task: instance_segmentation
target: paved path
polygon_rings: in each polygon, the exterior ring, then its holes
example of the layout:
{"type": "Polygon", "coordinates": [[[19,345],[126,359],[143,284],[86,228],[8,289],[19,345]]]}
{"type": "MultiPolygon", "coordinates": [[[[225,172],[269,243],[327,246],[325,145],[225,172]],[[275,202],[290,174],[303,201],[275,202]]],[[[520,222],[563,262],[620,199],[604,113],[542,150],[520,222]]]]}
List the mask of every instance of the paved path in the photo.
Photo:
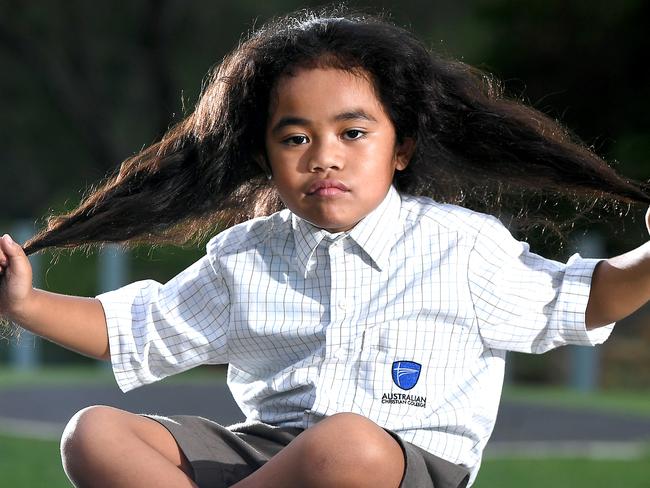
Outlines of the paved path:
{"type": "MultiPolygon", "coordinates": [[[[213,385],[172,385],[158,384],[146,386],[125,394],[112,385],[90,386],[50,386],[5,388],[0,391],[0,431],[35,437],[58,438],[67,420],[77,411],[87,406],[96,404],[111,405],[131,411],[169,415],[178,413],[199,415],[214,419],[224,424],[237,423],[244,417],[224,384],[217,383],[213,385]]],[[[637,416],[543,406],[533,404],[503,402],[500,409],[497,424],[485,455],[568,455],[577,454],[594,457],[634,457],[642,454],[650,443],[650,417],[637,416]]]]}

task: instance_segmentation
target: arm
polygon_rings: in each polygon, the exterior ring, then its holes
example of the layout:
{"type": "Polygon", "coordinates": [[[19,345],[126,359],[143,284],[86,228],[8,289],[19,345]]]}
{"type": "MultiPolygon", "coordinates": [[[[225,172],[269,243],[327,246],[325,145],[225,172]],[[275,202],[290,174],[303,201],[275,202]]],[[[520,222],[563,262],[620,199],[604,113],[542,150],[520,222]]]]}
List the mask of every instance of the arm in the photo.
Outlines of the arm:
{"type": "Polygon", "coordinates": [[[0,314],[36,334],[74,351],[99,359],[109,359],[109,349],[106,322],[101,303],[96,299],[61,295],[32,288],[32,272],[30,264],[21,247],[10,239],[8,235],[0,238],[0,314]]]}
{"type": "Polygon", "coordinates": [[[628,316],[650,300],[650,242],[624,254],[601,262],[594,271],[586,314],[586,324],[588,329],[593,329],[619,320],[628,316]]]}
{"type": "MultiPolygon", "coordinates": [[[[588,329],[593,329],[626,317],[638,309],[650,300],[650,241],[641,246],[625,254],[601,262],[594,271],[586,314],[586,325],[588,329]]],[[[647,230],[650,234],[650,208],[645,217],[647,230]]]]}

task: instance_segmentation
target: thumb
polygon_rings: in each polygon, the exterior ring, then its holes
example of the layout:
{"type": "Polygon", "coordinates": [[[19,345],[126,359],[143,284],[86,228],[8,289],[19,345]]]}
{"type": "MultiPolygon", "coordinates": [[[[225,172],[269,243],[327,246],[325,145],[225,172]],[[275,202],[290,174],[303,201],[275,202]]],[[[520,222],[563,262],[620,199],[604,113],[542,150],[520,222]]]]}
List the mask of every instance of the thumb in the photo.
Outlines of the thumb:
{"type": "Polygon", "coordinates": [[[14,241],[9,234],[5,234],[0,240],[0,251],[5,254],[7,258],[11,260],[14,258],[27,258],[21,246],[14,241]]]}
{"type": "Polygon", "coordinates": [[[29,261],[21,246],[15,242],[13,240],[7,233],[0,240],[0,273],[5,274],[7,271],[11,274],[15,274],[22,275],[30,272],[31,268],[29,261]]]}

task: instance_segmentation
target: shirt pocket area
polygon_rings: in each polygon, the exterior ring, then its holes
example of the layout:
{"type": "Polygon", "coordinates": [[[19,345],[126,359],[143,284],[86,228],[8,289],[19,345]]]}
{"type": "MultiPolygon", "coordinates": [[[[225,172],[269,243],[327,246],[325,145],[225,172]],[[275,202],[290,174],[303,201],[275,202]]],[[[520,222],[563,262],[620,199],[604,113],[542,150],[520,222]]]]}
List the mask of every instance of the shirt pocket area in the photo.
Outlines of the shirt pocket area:
{"type": "MultiPolygon", "coordinates": [[[[392,321],[384,323],[368,325],[365,330],[360,359],[358,375],[358,385],[363,394],[357,397],[357,408],[361,408],[365,414],[376,412],[378,419],[373,419],[384,425],[387,419],[383,423],[377,410],[390,411],[388,418],[407,416],[413,421],[420,417],[425,417],[431,404],[431,386],[436,385],[433,371],[439,359],[434,357],[435,342],[441,334],[437,334],[425,324],[409,321],[392,321]],[[382,409],[376,409],[377,402],[381,403],[382,409]]],[[[404,417],[399,424],[404,426],[404,417]]]]}
{"type": "Polygon", "coordinates": [[[472,338],[464,326],[443,322],[406,320],[396,320],[367,325],[364,334],[358,374],[358,385],[363,391],[362,400],[355,403],[366,410],[380,401],[383,406],[390,406],[390,414],[411,416],[414,426],[418,426],[418,420],[427,417],[446,403],[449,397],[454,395],[466,372],[467,363],[472,357],[472,338]]]}

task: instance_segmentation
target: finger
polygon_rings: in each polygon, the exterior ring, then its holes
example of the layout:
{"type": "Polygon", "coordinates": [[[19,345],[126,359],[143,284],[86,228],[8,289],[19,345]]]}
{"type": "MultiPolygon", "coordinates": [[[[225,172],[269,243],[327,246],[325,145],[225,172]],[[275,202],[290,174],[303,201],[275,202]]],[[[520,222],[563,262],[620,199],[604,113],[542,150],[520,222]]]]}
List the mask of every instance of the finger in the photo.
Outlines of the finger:
{"type": "Polygon", "coordinates": [[[7,255],[3,252],[3,248],[2,241],[4,241],[4,238],[0,238],[0,271],[1,273],[8,264],[8,260],[7,255]]]}
{"type": "Polygon", "coordinates": [[[18,275],[22,275],[25,273],[30,273],[31,271],[28,259],[20,245],[13,241],[13,239],[6,233],[0,240],[0,250],[4,255],[5,263],[0,265],[3,275],[8,272],[15,273],[18,275]]]}
{"type": "Polygon", "coordinates": [[[5,256],[5,259],[11,260],[13,258],[21,257],[25,256],[22,247],[14,241],[8,234],[4,234],[0,240],[0,252],[3,252],[5,256]]]}
{"type": "Polygon", "coordinates": [[[32,276],[32,271],[30,263],[22,248],[18,243],[14,242],[7,233],[0,238],[0,250],[5,256],[7,264],[2,267],[3,271],[2,275],[3,281],[6,279],[17,280],[14,283],[22,284],[31,282],[32,276]]]}

